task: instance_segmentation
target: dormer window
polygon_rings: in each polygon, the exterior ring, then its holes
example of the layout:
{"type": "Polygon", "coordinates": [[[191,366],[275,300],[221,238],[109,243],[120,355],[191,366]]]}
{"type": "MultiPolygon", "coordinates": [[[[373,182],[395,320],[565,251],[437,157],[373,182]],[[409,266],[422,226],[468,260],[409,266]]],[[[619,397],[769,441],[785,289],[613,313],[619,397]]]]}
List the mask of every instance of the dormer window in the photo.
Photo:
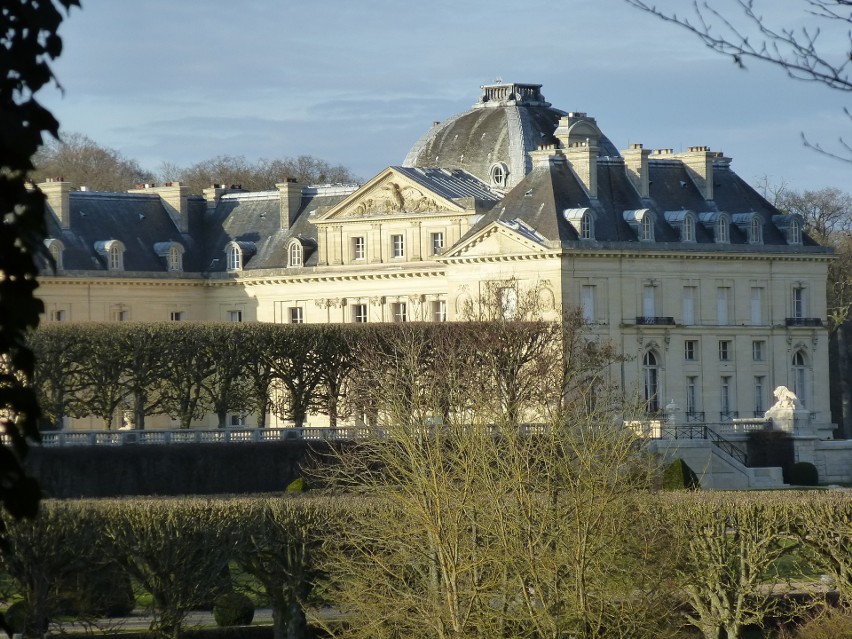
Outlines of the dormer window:
{"type": "Polygon", "coordinates": [[[788,245],[801,245],[803,238],[802,227],[803,229],[803,220],[801,216],[797,214],[786,214],[782,215],[776,215],[772,216],[772,222],[781,232],[785,234],[788,245]]]}
{"type": "Polygon", "coordinates": [[[704,212],[698,214],[698,219],[707,229],[713,233],[715,243],[720,244],[726,244],[730,243],[730,233],[731,217],[727,213],[721,212],[704,212]]]}
{"type": "Polygon", "coordinates": [[[595,222],[594,211],[589,208],[580,208],[578,209],[566,209],[563,213],[564,217],[575,230],[580,240],[591,240],[595,239],[595,222]]]}
{"type": "Polygon", "coordinates": [[[295,267],[303,267],[303,248],[301,244],[298,240],[294,240],[289,244],[288,255],[288,267],[292,268],[295,267]]]}
{"type": "Polygon", "coordinates": [[[762,243],[762,224],[760,219],[758,216],[754,216],[751,221],[749,239],[750,243],[755,244],[762,243]]]}
{"type": "Polygon", "coordinates": [[[64,245],[59,239],[48,238],[44,242],[53,260],[55,270],[59,271],[63,270],[63,257],[64,245]]]}
{"type": "Polygon", "coordinates": [[[654,228],[655,224],[654,213],[649,209],[640,209],[638,210],[629,210],[623,212],[623,218],[630,226],[634,231],[640,241],[650,242],[655,240],[654,228]]]}
{"type": "Polygon", "coordinates": [[[729,229],[727,221],[723,215],[716,221],[716,232],[715,234],[717,243],[729,243],[729,229]]]}
{"type": "Polygon", "coordinates": [[[682,241],[687,242],[695,242],[695,219],[691,216],[687,216],[685,219],[683,224],[682,241]]]}
{"type": "Polygon", "coordinates": [[[102,256],[105,261],[109,271],[120,271],[124,270],[124,263],[123,258],[125,250],[123,243],[117,240],[111,240],[107,241],[95,242],[95,250],[102,256]]]}
{"type": "Polygon", "coordinates": [[[233,243],[228,246],[227,251],[227,271],[238,271],[242,270],[243,264],[243,256],[241,247],[237,243],[233,243]]]}
{"type": "Polygon", "coordinates": [[[792,220],[789,226],[788,231],[788,243],[797,245],[802,243],[801,227],[798,222],[798,220],[792,220]]]}
{"type": "Polygon", "coordinates": [[[183,268],[182,260],[184,252],[184,247],[178,242],[171,241],[158,243],[154,245],[155,252],[164,260],[166,268],[169,272],[181,272],[183,268]]]}
{"type": "Polygon", "coordinates": [[[178,246],[174,245],[169,249],[168,260],[168,267],[169,271],[182,271],[182,252],[178,246]]]}
{"type": "Polygon", "coordinates": [[[754,245],[758,245],[763,243],[763,219],[757,212],[750,212],[746,213],[739,213],[732,216],[733,221],[737,226],[747,237],[748,243],[754,245]]]}
{"type": "Polygon", "coordinates": [[[504,189],[507,183],[508,172],[508,168],[506,164],[500,162],[492,165],[490,169],[491,186],[504,189]]]}
{"type": "Polygon", "coordinates": [[[696,217],[694,212],[690,210],[676,210],[674,211],[665,211],[664,216],[665,220],[679,233],[681,242],[692,243],[696,242],[696,217]]]}

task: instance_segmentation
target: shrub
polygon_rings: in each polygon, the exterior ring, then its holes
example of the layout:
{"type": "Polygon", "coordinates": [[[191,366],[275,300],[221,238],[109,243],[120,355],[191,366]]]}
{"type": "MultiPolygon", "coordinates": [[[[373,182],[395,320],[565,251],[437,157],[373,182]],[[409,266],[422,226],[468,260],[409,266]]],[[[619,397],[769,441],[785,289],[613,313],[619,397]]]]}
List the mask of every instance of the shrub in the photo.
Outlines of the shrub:
{"type": "Polygon", "coordinates": [[[852,610],[842,608],[825,608],[820,610],[812,617],[797,627],[794,631],[786,630],[780,634],[781,639],[852,639],[852,610]]]}
{"type": "Polygon", "coordinates": [[[671,463],[664,471],[662,479],[662,488],[665,490],[680,490],[685,489],[692,490],[696,490],[700,488],[700,483],[697,476],[684,460],[678,458],[671,463]]]}
{"type": "Polygon", "coordinates": [[[286,493],[299,493],[304,492],[306,488],[304,478],[300,477],[290,483],[286,488],[286,493]]]}
{"type": "Polygon", "coordinates": [[[6,623],[10,631],[14,634],[22,634],[25,630],[29,615],[29,607],[26,601],[21,600],[12,604],[3,615],[6,623]]]}
{"type": "Polygon", "coordinates": [[[213,614],[215,620],[218,626],[241,626],[251,624],[254,614],[254,605],[250,598],[242,593],[234,592],[230,592],[217,597],[214,603],[213,614]]]}
{"type": "Polygon", "coordinates": [[[792,485],[803,486],[818,486],[818,470],[811,462],[797,462],[790,467],[788,474],[788,483],[792,485]]]}

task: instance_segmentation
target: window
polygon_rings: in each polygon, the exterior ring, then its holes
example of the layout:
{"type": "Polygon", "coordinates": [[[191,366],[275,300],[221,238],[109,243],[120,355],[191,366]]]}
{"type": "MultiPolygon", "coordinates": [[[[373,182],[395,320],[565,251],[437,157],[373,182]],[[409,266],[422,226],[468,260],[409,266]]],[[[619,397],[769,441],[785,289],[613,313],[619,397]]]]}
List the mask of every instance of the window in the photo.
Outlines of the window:
{"type": "Polygon", "coordinates": [[[729,340],[719,340],[719,361],[730,361],[732,358],[732,342],[729,340]]]}
{"type": "Polygon", "coordinates": [[[170,321],[183,321],[185,318],[185,313],[181,311],[173,311],[171,312],[170,313],[170,321]]]}
{"type": "Polygon", "coordinates": [[[232,322],[242,322],[242,310],[229,310],[226,315],[227,317],[227,321],[232,322]]]}
{"type": "Polygon", "coordinates": [[[651,241],[654,239],[654,235],[653,218],[650,214],[646,212],[643,216],[641,222],[641,240],[646,241],[651,241]]]}
{"type": "Polygon", "coordinates": [[[432,232],[431,235],[431,255],[439,255],[443,251],[444,247],[444,232],[432,232]]]}
{"type": "Polygon", "coordinates": [[[720,412],[722,417],[731,417],[735,416],[732,410],[733,403],[732,400],[732,386],[731,388],[732,378],[729,376],[721,376],[720,403],[720,412]]]}
{"type": "Polygon", "coordinates": [[[649,350],[645,355],[643,359],[644,398],[646,409],[649,413],[654,413],[658,412],[660,408],[659,395],[659,369],[656,355],[649,350]]]}
{"type": "Polygon", "coordinates": [[[288,267],[299,267],[303,266],[303,246],[297,241],[293,241],[290,245],[288,253],[288,267]]]}
{"type": "Polygon", "coordinates": [[[729,325],[729,312],[731,293],[730,287],[717,287],[717,321],[718,325],[729,325]]]}
{"type": "Polygon", "coordinates": [[[764,389],[765,385],[765,376],[754,376],[754,409],[755,417],[762,416],[765,411],[764,397],[765,393],[764,389]]]}
{"type": "Polygon", "coordinates": [[[805,318],[805,289],[800,286],[793,287],[792,296],[792,317],[798,319],[805,318]]]}
{"type": "Polygon", "coordinates": [[[595,286],[591,285],[583,285],[581,288],[581,309],[584,322],[589,323],[593,323],[595,320],[595,286]]]}
{"type": "Polygon", "coordinates": [[[505,164],[501,163],[494,163],[490,169],[490,175],[492,186],[503,187],[506,185],[506,181],[508,170],[505,164]]]}
{"type": "Polygon", "coordinates": [[[582,215],[581,220],[581,227],[580,238],[586,240],[593,238],[593,231],[592,216],[587,212],[582,215]]]}
{"type": "Polygon", "coordinates": [[[394,322],[404,322],[408,321],[407,310],[407,304],[404,302],[398,302],[393,304],[392,305],[392,313],[394,322]]]}
{"type": "Polygon", "coordinates": [[[238,245],[231,245],[227,250],[227,271],[238,271],[242,269],[242,251],[238,245]]]}
{"type": "Polygon", "coordinates": [[[246,425],[246,419],[247,415],[246,411],[241,410],[238,412],[232,413],[230,416],[230,426],[235,427],[242,427],[246,425]]]}
{"type": "Polygon", "coordinates": [[[645,285],[643,288],[643,316],[647,318],[652,318],[656,316],[656,312],[655,303],[656,299],[655,288],[653,285],[645,285]]]}
{"type": "Polygon", "coordinates": [[[112,312],[112,320],[119,322],[129,321],[129,311],[125,309],[114,309],[112,312]]]}
{"type": "Polygon", "coordinates": [[[796,395],[803,406],[806,406],[806,395],[807,361],[804,353],[800,350],[793,354],[792,362],[793,374],[793,391],[796,395]]]}
{"type": "Polygon", "coordinates": [[[439,322],[446,322],[446,302],[443,300],[436,300],[431,303],[432,321],[439,322]]]}
{"type": "Polygon", "coordinates": [[[352,259],[355,261],[366,259],[366,242],[365,237],[361,236],[352,237],[352,259]]]}
{"type": "Polygon", "coordinates": [[[685,286],[683,289],[682,308],[683,322],[684,325],[695,325],[695,304],[697,287],[693,286],[685,286]]]}
{"type": "Polygon", "coordinates": [[[692,415],[699,410],[698,395],[698,376],[688,376],[686,379],[686,411],[687,415],[692,415]]]}
{"type": "Polygon", "coordinates": [[[368,321],[367,306],[366,304],[354,304],[352,307],[352,321],[355,323],[365,323],[368,321]]]}
{"type": "Polygon", "coordinates": [[[182,271],[182,251],[180,247],[173,244],[170,248],[167,256],[168,270],[174,272],[182,271]]]}
{"type": "Polygon", "coordinates": [[[724,216],[720,216],[716,223],[716,243],[729,243],[729,226],[728,219],[724,216]]]}
{"type": "Polygon", "coordinates": [[[405,254],[404,235],[400,234],[391,235],[392,257],[395,258],[403,258],[405,254]]]}
{"type": "Polygon", "coordinates": [[[123,270],[123,248],[117,243],[112,243],[108,250],[108,268],[112,271],[118,271],[123,270]]]}
{"type": "Polygon", "coordinates": [[[798,220],[794,219],[790,221],[788,229],[788,244],[801,244],[802,242],[801,226],[799,224],[798,220]]]}
{"type": "Polygon", "coordinates": [[[751,325],[762,325],[763,292],[763,287],[751,287],[751,325]]]}
{"type": "Polygon", "coordinates": [[[695,220],[691,215],[687,215],[684,219],[683,223],[682,232],[682,242],[695,242],[695,220]]]}
{"type": "Polygon", "coordinates": [[[754,215],[751,220],[750,227],[749,238],[750,244],[758,244],[762,243],[762,221],[760,217],[756,215],[754,215]]]}
{"type": "Polygon", "coordinates": [[[498,300],[500,315],[503,319],[510,320],[515,318],[517,311],[517,291],[512,287],[505,287],[498,289],[498,300]]]}
{"type": "Polygon", "coordinates": [[[752,349],[753,361],[758,362],[762,362],[765,358],[766,346],[766,342],[763,340],[754,340],[752,343],[752,349]]]}
{"type": "Polygon", "coordinates": [[[304,323],[303,307],[297,306],[295,307],[290,307],[288,312],[289,318],[289,322],[293,324],[299,324],[304,323]]]}
{"type": "Polygon", "coordinates": [[[56,239],[45,239],[45,243],[54,262],[54,266],[57,272],[63,270],[63,252],[64,248],[62,242],[56,239]]]}
{"type": "Polygon", "coordinates": [[[66,321],[67,317],[66,311],[62,309],[58,309],[51,312],[50,316],[50,320],[56,322],[66,321]]]}
{"type": "Polygon", "coordinates": [[[684,359],[688,361],[694,361],[698,360],[698,340],[684,340],[684,359]]]}

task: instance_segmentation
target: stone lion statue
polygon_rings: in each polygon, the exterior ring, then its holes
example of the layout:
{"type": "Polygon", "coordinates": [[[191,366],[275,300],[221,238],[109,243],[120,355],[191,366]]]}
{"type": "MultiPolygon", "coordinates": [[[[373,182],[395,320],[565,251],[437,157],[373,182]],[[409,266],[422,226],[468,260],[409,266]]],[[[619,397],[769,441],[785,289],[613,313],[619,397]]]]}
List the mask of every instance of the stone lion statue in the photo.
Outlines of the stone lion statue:
{"type": "Polygon", "coordinates": [[[785,386],[778,386],[773,393],[776,403],[774,407],[798,410],[801,410],[803,407],[799,399],[796,394],[785,386]]]}

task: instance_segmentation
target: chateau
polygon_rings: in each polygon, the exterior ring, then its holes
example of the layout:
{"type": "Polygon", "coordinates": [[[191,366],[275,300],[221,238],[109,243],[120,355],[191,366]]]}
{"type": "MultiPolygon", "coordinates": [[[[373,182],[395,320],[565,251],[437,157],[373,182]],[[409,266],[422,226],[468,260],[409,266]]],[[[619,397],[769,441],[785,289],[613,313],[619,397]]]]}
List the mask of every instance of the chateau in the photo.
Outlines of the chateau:
{"type": "MultiPolygon", "coordinates": [[[[731,158],[706,146],[650,150],[637,143],[619,151],[587,113],[559,111],[544,99],[540,85],[500,83],[486,86],[470,110],[435,124],[415,143],[401,165],[388,167],[363,185],[305,185],[283,180],[274,191],[252,192],[216,185],[192,195],[183,184],[143,185],[126,193],[96,193],[57,179],[40,185],[48,198],[49,248],[58,270],[44,269],[39,290],[49,321],[405,322],[454,320],[482,294],[496,292],[509,310],[523,290],[535,290],[542,308],[553,318],[578,306],[596,336],[612,340],[629,359],[612,372],[625,389],[636,391],[654,413],[673,400],[682,422],[719,422],[762,415],[773,404],[772,389],[783,385],[794,391],[814,422],[828,424],[828,341],[825,290],[827,264],[833,255],[804,234],[802,218],[778,212],[731,169],[731,158]]],[[[75,420],[73,428],[87,428],[86,420],[75,420]]]]}

